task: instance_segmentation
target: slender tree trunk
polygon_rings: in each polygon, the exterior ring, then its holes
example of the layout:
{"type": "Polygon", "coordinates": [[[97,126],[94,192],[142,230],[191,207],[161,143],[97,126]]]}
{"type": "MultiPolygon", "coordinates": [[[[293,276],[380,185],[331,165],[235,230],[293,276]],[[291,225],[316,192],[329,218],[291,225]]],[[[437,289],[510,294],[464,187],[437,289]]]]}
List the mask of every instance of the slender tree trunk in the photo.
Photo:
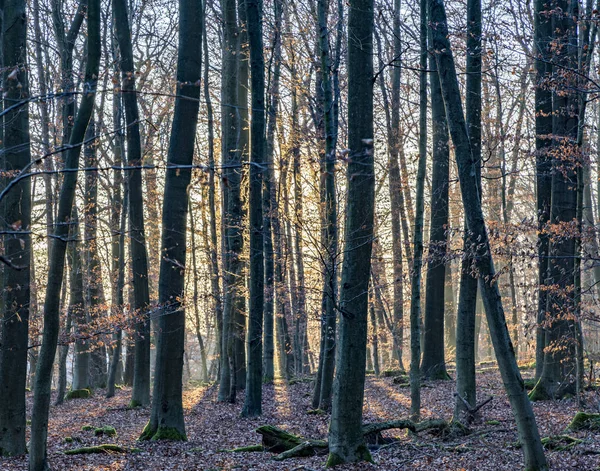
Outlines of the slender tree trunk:
{"type": "Polygon", "coordinates": [[[550,150],[552,130],[552,93],[548,81],[552,73],[552,65],[549,54],[552,31],[552,22],[548,11],[550,7],[545,0],[536,0],[534,6],[534,32],[536,81],[535,88],[536,166],[536,174],[538,233],[538,301],[536,335],[536,379],[540,378],[544,362],[544,350],[546,346],[546,330],[543,325],[546,315],[548,291],[544,288],[547,284],[548,272],[549,236],[545,229],[550,219],[550,211],[552,180],[552,162],[550,150]]]}
{"type": "Polygon", "coordinates": [[[451,136],[454,143],[463,203],[468,227],[479,244],[475,254],[477,266],[481,278],[482,296],[493,342],[503,381],[517,424],[520,442],[523,447],[525,458],[525,468],[533,470],[547,470],[548,468],[535,419],[515,357],[507,327],[495,273],[489,241],[480,201],[477,180],[467,126],[464,117],[453,55],[449,40],[446,13],[443,0],[429,0],[431,25],[436,25],[432,28],[433,48],[435,53],[451,136]]]}
{"type": "MultiPolygon", "coordinates": [[[[117,245],[117,258],[115,262],[117,279],[116,278],[115,287],[112,309],[115,316],[124,309],[124,298],[123,294],[125,281],[125,239],[127,215],[129,200],[129,187],[126,183],[125,190],[124,201],[120,208],[120,227],[117,245]]],[[[106,397],[109,398],[115,396],[115,385],[117,378],[118,366],[120,361],[122,346],[122,330],[118,325],[114,336],[116,340],[113,347],[113,354],[109,369],[106,397]]],[[[120,174],[117,179],[120,184],[120,174]]]]}
{"type": "Polygon", "coordinates": [[[427,56],[427,0],[420,0],[420,87],[419,130],[419,159],[416,185],[416,201],[413,242],[413,264],[411,278],[411,303],[410,314],[411,350],[410,373],[411,397],[411,418],[416,421],[420,419],[420,390],[421,374],[420,370],[421,352],[420,324],[421,320],[421,276],[423,245],[423,231],[424,193],[427,150],[427,56]]]}
{"type": "Polygon", "coordinates": [[[37,366],[32,415],[31,438],[29,450],[29,471],[45,471],[47,467],[46,447],[51,390],[52,368],[56,352],[59,329],[59,312],[61,285],[63,281],[64,265],[68,233],[77,180],[77,171],[82,144],[88,124],[93,112],[100,58],[100,0],[89,0],[87,28],[87,56],[84,80],[84,89],[79,110],[74,122],[69,148],[66,152],[65,169],[71,169],[64,176],[59,201],[58,215],[51,245],[51,261],[49,269],[44,308],[44,333],[37,366]]]}
{"type": "Polygon", "coordinates": [[[348,180],[348,193],[345,228],[345,253],[342,271],[340,302],[341,318],[331,419],[329,431],[329,456],[326,466],[371,459],[362,434],[362,411],[364,392],[367,334],[368,298],[374,219],[375,193],[373,130],[373,48],[372,40],[374,25],[373,0],[351,0],[349,5],[348,38],[348,146],[350,150],[347,174],[348,180]]]}
{"type": "Polygon", "coordinates": [[[430,55],[430,71],[432,118],[432,164],[433,168],[431,185],[430,226],[424,324],[423,351],[421,370],[424,376],[431,379],[449,379],[445,364],[444,345],[445,281],[447,246],[447,241],[449,182],[449,141],[448,128],[440,84],[434,57],[430,55]]]}
{"type": "Polygon", "coordinates": [[[193,301],[196,336],[199,344],[200,354],[200,364],[202,379],[203,382],[208,382],[208,376],[207,355],[205,343],[201,332],[200,325],[199,287],[198,284],[198,268],[196,252],[197,247],[196,240],[196,228],[193,208],[190,201],[189,208],[191,246],[192,264],[193,301]]]}
{"type": "MultiPolygon", "coordinates": [[[[454,419],[460,421],[465,410],[463,399],[475,408],[476,403],[476,386],[475,365],[478,349],[478,329],[476,329],[476,315],[478,284],[478,277],[476,273],[474,254],[475,246],[465,215],[464,221],[463,252],[460,274],[459,300],[457,314],[456,343],[456,388],[458,396],[455,401],[454,419]]],[[[481,99],[482,37],[481,0],[469,0],[467,7],[467,64],[466,123],[471,151],[471,164],[474,170],[478,197],[481,202],[481,115],[482,103],[481,99]]]]}
{"type": "MultiPolygon", "coordinates": [[[[211,274],[211,288],[214,301],[216,326],[216,351],[220,358],[223,354],[221,346],[222,342],[223,320],[223,308],[221,294],[219,261],[218,256],[218,248],[216,200],[216,196],[214,142],[214,114],[212,100],[210,93],[209,72],[210,68],[210,56],[208,46],[208,34],[205,34],[203,38],[204,70],[203,88],[207,111],[208,143],[208,158],[209,174],[208,197],[210,220],[210,239],[209,243],[211,274]]],[[[203,17],[204,25],[206,24],[206,9],[208,2],[204,2],[204,9],[205,13],[203,17]]]]}
{"type": "Polygon", "coordinates": [[[264,319],[263,377],[266,382],[272,382],[274,375],[274,307],[275,296],[274,281],[274,259],[272,226],[273,206],[277,203],[274,197],[275,187],[275,179],[273,166],[274,158],[275,133],[277,122],[277,117],[279,98],[279,83],[281,64],[281,28],[282,20],[281,3],[277,0],[273,2],[275,24],[272,34],[273,65],[269,96],[270,96],[267,118],[266,154],[265,158],[263,202],[264,218],[264,246],[265,290],[264,319]]]}
{"type": "Polygon", "coordinates": [[[330,409],[335,362],[336,326],[337,279],[338,235],[337,207],[335,177],[335,146],[337,131],[335,126],[334,105],[334,99],[331,80],[328,22],[328,12],[329,4],[328,0],[319,0],[317,4],[321,81],[323,92],[323,112],[325,137],[324,148],[324,158],[321,167],[321,195],[323,207],[322,225],[323,257],[323,293],[321,323],[320,365],[317,375],[316,387],[313,396],[313,407],[325,410],[330,409]]]}
{"type": "MultiPolygon", "coordinates": [[[[93,114],[86,132],[86,143],[84,147],[84,165],[86,169],[85,178],[85,189],[83,219],[83,239],[86,243],[82,246],[84,269],[84,277],[83,284],[86,315],[88,323],[92,325],[97,325],[100,319],[105,316],[101,268],[98,251],[97,242],[97,185],[98,176],[97,167],[97,154],[96,127],[93,114]]],[[[88,342],[90,362],[89,385],[94,388],[105,387],[107,370],[106,359],[106,348],[102,337],[95,335],[88,342]]]]}
{"type": "Polygon", "coordinates": [[[186,440],[182,398],[182,382],[185,333],[185,314],[182,302],[184,294],[186,251],[186,231],[189,194],[187,190],[190,183],[196,128],[198,118],[200,87],[196,84],[201,78],[202,40],[202,6],[199,0],[179,0],[179,44],[177,66],[178,95],[176,99],[168,155],[168,169],[166,173],[162,225],[161,259],[159,290],[160,313],[151,417],[140,438],[158,440],[163,439],[186,440]]]}
{"type": "Polygon", "coordinates": [[[131,407],[150,404],[150,320],[147,312],[149,304],[148,261],[144,224],[144,201],[142,183],[142,170],[138,167],[142,166],[142,158],[138,107],[135,80],[135,70],[126,0],[114,0],[113,5],[116,34],[121,56],[121,75],[124,108],[126,117],[127,139],[127,166],[131,168],[126,174],[128,178],[130,234],[130,248],[132,261],[134,301],[133,310],[136,317],[135,332],[135,364],[131,407]]]}
{"type": "Polygon", "coordinates": [[[218,401],[235,402],[235,382],[234,331],[235,311],[235,303],[242,285],[240,257],[243,245],[243,239],[241,231],[242,215],[240,192],[242,170],[241,165],[240,119],[235,107],[230,105],[238,103],[238,85],[236,81],[238,69],[238,37],[236,13],[237,7],[235,0],[223,0],[222,5],[224,25],[223,31],[221,91],[221,110],[222,146],[221,153],[224,168],[222,190],[222,203],[223,235],[222,242],[224,283],[223,288],[224,293],[219,386],[218,401]]]}
{"type": "Polygon", "coordinates": [[[369,321],[371,326],[370,333],[371,355],[373,367],[374,375],[379,376],[380,374],[379,351],[378,330],[378,326],[377,319],[375,311],[376,309],[375,305],[376,303],[374,290],[375,289],[371,288],[370,293],[369,316],[369,321]]]}

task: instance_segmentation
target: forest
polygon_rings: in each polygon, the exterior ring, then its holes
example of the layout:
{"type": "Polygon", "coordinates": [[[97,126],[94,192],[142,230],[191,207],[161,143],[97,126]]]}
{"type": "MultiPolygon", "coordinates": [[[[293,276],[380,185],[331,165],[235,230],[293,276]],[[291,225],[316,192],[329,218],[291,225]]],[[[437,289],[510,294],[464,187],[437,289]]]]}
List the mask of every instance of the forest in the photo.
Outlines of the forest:
{"type": "Polygon", "coordinates": [[[600,468],[600,54],[600,0],[0,0],[0,471],[95,470],[403,470],[588,470],[600,468]]]}

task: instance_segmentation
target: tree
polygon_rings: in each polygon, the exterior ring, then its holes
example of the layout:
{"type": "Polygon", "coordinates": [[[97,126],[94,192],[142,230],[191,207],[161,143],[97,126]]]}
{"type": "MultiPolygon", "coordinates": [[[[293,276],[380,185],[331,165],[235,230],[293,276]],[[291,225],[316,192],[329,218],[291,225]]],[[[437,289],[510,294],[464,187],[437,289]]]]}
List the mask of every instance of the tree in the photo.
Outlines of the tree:
{"type": "Polygon", "coordinates": [[[32,411],[31,442],[29,449],[29,471],[44,471],[47,467],[46,444],[51,388],[52,367],[56,353],[59,328],[59,309],[61,288],[63,280],[65,256],[72,209],[75,193],[80,153],[88,124],[93,113],[101,52],[100,43],[100,0],[89,0],[87,12],[87,56],[84,79],[84,91],[66,152],[65,169],[70,171],[65,172],[60,193],[58,212],[51,244],[50,262],[44,307],[44,332],[36,372],[33,407],[32,411]]]}
{"type": "Polygon", "coordinates": [[[127,134],[127,165],[131,169],[127,172],[128,180],[130,235],[130,246],[132,262],[134,298],[133,310],[136,317],[134,378],[131,403],[132,407],[150,404],[150,320],[147,312],[149,304],[148,263],[144,225],[144,204],[142,184],[142,159],[138,109],[135,79],[135,70],[127,5],[125,0],[114,0],[113,5],[113,13],[115,20],[115,27],[121,60],[121,77],[127,134]]]}
{"type": "Polygon", "coordinates": [[[240,121],[234,105],[238,103],[238,85],[236,80],[238,69],[238,46],[237,9],[235,0],[224,0],[222,6],[224,23],[223,32],[222,57],[223,71],[221,77],[221,126],[222,130],[221,149],[221,157],[224,168],[222,189],[223,249],[223,268],[224,276],[223,289],[224,293],[220,364],[220,375],[218,400],[234,402],[236,393],[235,377],[234,333],[235,307],[242,286],[240,257],[243,247],[243,240],[241,228],[242,218],[242,210],[240,196],[241,174],[242,174],[240,145],[240,121]]]}
{"type": "MultiPolygon", "coordinates": [[[[0,402],[3,406],[0,412],[0,455],[19,455],[26,452],[26,416],[25,391],[27,376],[27,366],[30,290],[30,269],[31,239],[29,234],[31,222],[31,184],[29,179],[21,179],[2,199],[3,240],[4,252],[8,264],[3,271],[2,295],[3,315],[0,342],[0,402]]],[[[3,91],[5,114],[4,119],[3,153],[1,163],[3,174],[2,188],[7,186],[7,175],[14,176],[26,171],[31,161],[29,125],[29,110],[27,104],[20,106],[22,101],[29,99],[29,90],[26,53],[27,43],[26,2],[21,0],[8,0],[3,4],[4,18],[2,22],[3,91]]]]}
{"type": "Polygon", "coordinates": [[[422,374],[426,377],[434,379],[449,379],[445,364],[444,347],[445,281],[447,248],[448,206],[449,182],[449,138],[445,112],[435,58],[430,55],[430,70],[432,121],[432,162],[433,170],[431,180],[430,229],[428,259],[424,324],[423,347],[423,354],[421,368],[422,374]]]}
{"type": "Polygon", "coordinates": [[[477,267],[482,278],[482,294],[489,328],[504,385],[516,420],[519,436],[525,455],[525,467],[532,470],[547,470],[548,468],[532,408],[526,393],[521,375],[516,360],[507,327],[493,263],[487,231],[480,202],[472,151],[463,111],[453,54],[448,37],[448,28],[444,0],[429,0],[430,21],[432,34],[432,45],[436,59],[451,137],[454,144],[465,216],[469,230],[478,244],[475,255],[477,267]]]}
{"type": "Polygon", "coordinates": [[[272,43],[273,57],[272,75],[270,83],[267,131],[266,138],[266,150],[264,172],[263,205],[264,229],[264,258],[265,280],[263,369],[263,374],[265,382],[271,382],[274,377],[274,305],[275,297],[274,274],[274,261],[275,255],[273,248],[272,220],[276,203],[276,182],[274,168],[274,158],[275,136],[279,99],[279,86],[282,56],[281,51],[281,31],[282,21],[281,2],[277,0],[273,2],[273,12],[275,20],[272,43]]]}
{"type": "Polygon", "coordinates": [[[547,11],[547,4],[545,0],[536,0],[534,15],[534,42],[536,58],[535,63],[536,78],[535,85],[536,173],[538,234],[538,263],[539,267],[538,276],[538,311],[536,333],[536,378],[541,377],[544,361],[544,350],[546,345],[545,332],[543,325],[547,307],[547,292],[545,288],[548,268],[548,257],[549,237],[544,229],[549,220],[552,182],[552,163],[549,148],[551,143],[552,125],[552,94],[547,82],[552,72],[552,63],[549,59],[550,45],[552,30],[551,18],[547,11]]]}
{"type": "Polygon", "coordinates": [[[349,6],[348,33],[348,132],[349,161],[347,171],[348,191],[345,228],[344,257],[342,269],[340,299],[340,326],[332,409],[329,433],[329,456],[326,466],[334,466],[341,463],[372,459],[365,444],[361,428],[365,377],[368,307],[368,300],[374,217],[375,182],[374,171],[373,120],[373,4],[373,0],[351,0],[349,6]]]}
{"type": "Polygon", "coordinates": [[[337,132],[335,128],[334,103],[331,75],[331,63],[329,43],[328,18],[329,1],[325,0],[319,0],[317,4],[320,62],[323,118],[324,124],[324,144],[322,161],[320,166],[322,172],[320,197],[322,201],[322,220],[323,284],[319,362],[312,403],[313,407],[328,410],[331,405],[331,395],[333,383],[335,360],[336,330],[337,265],[338,249],[338,230],[335,173],[335,143],[337,132]]]}
{"type": "Polygon", "coordinates": [[[531,394],[532,400],[558,398],[575,393],[575,381],[570,379],[576,377],[576,333],[579,321],[574,317],[575,301],[574,297],[576,237],[562,234],[568,224],[576,223],[577,209],[577,172],[581,159],[577,141],[579,113],[579,100],[574,85],[576,79],[566,70],[577,68],[578,46],[576,18],[578,14],[579,2],[572,0],[556,1],[557,10],[552,11],[552,42],[553,60],[557,68],[555,79],[558,87],[552,93],[552,128],[550,154],[552,164],[550,213],[547,230],[549,235],[547,278],[548,289],[543,324],[545,332],[543,366],[539,380],[531,394]]]}
{"type": "Polygon", "coordinates": [[[247,338],[247,369],[246,392],[242,415],[250,418],[262,414],[262,331],[264,300],[264,271],[262,195],[265,149],[265,106],[264,63],[262,33],[262,2],[258,0],[246,0],[247,27],[250,58],[251,88],[251,142],[249,208],[250,241],[249,246],[250,265],[249,288],[249,312],[247,338]]]}
{"type": "Polygon", "coordinates": [[[424,193],[427,152],[427,58],[427,24],[428,18],[427,11],[427,0],[420,0],[420,58],[419,109],[419,157],[417,178],[413,243],[413,261],[411,283],[410,329],[411,335],[410,352],[411,350],[410,373],[411,397],[411,418],[416,421],[420,418],[421,344],[420,334],[421,312],[421,271],[422,265],[423,243],[424,193]]]}
{"type": "MultiPolygon", "coordinates": [[[[476,344],[476,316],[478,277],[473,274],[475,260],[473,256],[474,244],[465,216],[463,243],[463,258],[461,263],[460,276],[459,299],[457,315],[456,342],[456,391],[458,395],[455,402],[454,420],[461,420],[461,415],[465,410],[463,399],[474,408],[476,404],[476,378],[475,374],[476,344]]],[[[475,177],[479,197],[481,201],[481,101],[482,39],[481,0],[469,0],[467,8],[467,76],[465,105],[466,109],[466,123],[471,151],[472,165],[475,171],[475,177]]]]}
{"type": "Polygon", "coordinates": [[[185,332],[185,315],[182,303],[184,293],[188,199],[187,189],[191,178],[196,127],[198,118],[202,53],[202,3],[198,0],[179,0],[179,44],[177,60],[177,93],[168,153],[168,169],[166,173],[162,223],[161,259],[159,289],[160,312],[152,406],[150,420],[139,439],[166,440],[186,440],[182,400],[182,381],[185,332]]]}

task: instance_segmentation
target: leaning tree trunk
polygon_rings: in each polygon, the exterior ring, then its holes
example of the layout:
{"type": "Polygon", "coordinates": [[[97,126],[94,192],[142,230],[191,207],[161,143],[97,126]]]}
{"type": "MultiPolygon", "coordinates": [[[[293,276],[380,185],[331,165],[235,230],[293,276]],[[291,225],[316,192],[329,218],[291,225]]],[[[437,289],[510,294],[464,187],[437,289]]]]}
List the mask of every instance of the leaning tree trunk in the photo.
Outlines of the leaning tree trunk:
{"type": "MultiPolygon", "coordinates": [[[[473,407],[476,407],[476,378],[475,374],[476,348],[476,314],[478,283],[478,278],[473,275],[473,266],[475,262],[473,251],[474,245],[465,216],[463,242],[463,256],[460,271],[460,279],[459,296],[456,325],[456,389],[458,396],[455,402],[454,419],[460,421],[466,410],[463,399],[473,407]]],[[[481,36],[482,32],[481,9],[481,0],[469,0],[467,10],[467,55],[466,104],[466,122],[471,150],[472,163],[474,170],[478,196],[481,201],[481,69],[482,65],[481,52],[481,36]]]]}
{"type": "Polygon", "coordinates": [[[176,100],[169,146],[163,207],[161,252],[162,256],[159,281],[159,294],[160,312],[152,406],[150,420],[140,438],[156,440],[164,439],[186,440],[182,398],[182,383],[185,330],[185,313],[182,303],[184,295],[186,251],[186,235],[188,204],[188,188],[191,178],[195,138],[198,116],[200,88],[197,83],[201,78],[202,42],[202,6],[199,0],[179,0],[179,44],[177,66],[178,95],[176,100]]]}
{"type": "Polygon", "coordinates": [[[144,227],[144,201],[142,183],[142,158],[138,108],[135,81],[135,70],[126,0],[114,0],[113,7],[116,34],[121,58],[121,75],[123,100],[126,118],[127,156],[126,162],[130,170],[126,173],[128,177],[130,236],[130,246],[133,277],[134,305],[132,306],[136,320],[135,327],[135,363],[131,406],[146,405],[150,403],[150,320],[147,312],[149,304],[148,260],[144,227]]]}
{"type": "Polygon", "coordinates": [[[491,335],[502,378],[517,424],[520,442],[523,448],[525,457],[525,468],[533,470],[547,470],[548,468],[535,419],[514,354],[506,322],[492,258],[490,245],[480,200],[471,147],[463,111],[460,92],[452,50],[450,45],[446,13],[443,0],[429,0],[430,21],[432,25],[432,48],[435,53],[450,132],[454,143],[463,203],[468,227],[478,244],[475,255],[477,267],[482,278],[482,294],[491,335]]]}
{"type": "Polygon", "coordinates": [[[348,132],[349,161],[347,171],[348,191],[345,230],[345,255],[342,270],[340,301],[341,316],[331,419],[329,431],[330,454],[326,466],[371,459],[361,431],[365,376],[367,332],[368,300],[374,217],[375,195],[373,128],[373,0],[351,0],[348,24],[348,132]]]}
{"type": "Polygon", "coordinates": [[[44,308],[44,333],[36,373],[32,414],[31,439],[29,450],[29,471],[44,471],[47,467],[46,447],[51,390],[52,368],[56,351],[59,328],[59,311],[61,287],[63,280],[65,256],[72,207],[74,202],[80,153],[87,127],[93,112],[101,52],[100,41],[100,0],[88,0],[87,55],[84,80],[84,89],[79,110],[75,119],[68,150],[66,151],[65,166],[69,171],[65,173],[60,194],[58,213],[51,245],[51,261],[49,269],[44,308]]]}
{"type": "Polygon", "coordinates": [[[423,342],[423,353],[421,371],[424,376],[431,379],[449,379],[445,364],[444,346],[445,284],[447,241],[449,182],[449,141],[448,128],[440,84],[434,57],[430,55],[431,85],[432,128],[432,162],[433,170],[431,180],[430,229],[426,289],[423,342]]]}
{"type": "MultiPolygon", "coordinates": [[[[3,271],[3,314],[0,344],[0,438],[0,454],[20,455],[26,452],[26,415],[25,392],[27,377],[28,331],[29,325],[31,238],[29,234],[31,221],[31,181],[26,177],[15,185],[3,198],[1,208],[4,233],[3,239],[4,255],[8,262],[3,271]]],[[[27,45],[26,1],[22,0],[7,0],[4,4],[4,18],[2,22],[3,87],[5,115],[4,122],[3,156],[0,163],[3,171],[17,174],[30,164],[29,105],[10,107],[20,104],[21,100],[29,98],[26,51],[27,45]]],[[[5,176],[2,186],[9,184],[5,176]]]]}

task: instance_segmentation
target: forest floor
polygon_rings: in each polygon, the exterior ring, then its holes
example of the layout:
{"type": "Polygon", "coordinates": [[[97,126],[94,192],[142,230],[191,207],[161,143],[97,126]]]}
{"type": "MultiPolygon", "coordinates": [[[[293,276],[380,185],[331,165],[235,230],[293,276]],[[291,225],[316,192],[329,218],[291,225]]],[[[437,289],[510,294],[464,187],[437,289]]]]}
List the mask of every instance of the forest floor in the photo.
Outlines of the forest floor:
{"type": "MultiPolygon", "coordinates": [[[[239,396],[236,405],[216,403],[216,386],[206,386],[186,389],[184,396],[188,442],[136,442],[149,416],[149,409],[127,409],[130,390],[118,390],[115,397],[106,400],[100,390],[90,399],[74,399],[51,409],[49,431],[49,460],[53,470],[186,470],[233,470],[314,471],[323,469],[326,457],[318,456],[275,462],[271,453],[232,453],[219,450],[260,443],[260,436],[254,431],[259,425],[270,424],[309,438],[326,438],[329,416],[309,414],[311,383],[301,382],[291,385],[279,380],[273,385],[264,385],[263,416],[256,419],[239,418],[244,395],[239,396]],[[64,455],[65,450],[111,442],[139,452],[78,455],[64,455]],[[114,426],[117,437],[95,436],[94,431],[81,431],[86,424],[94,427],[114,426]],[[68,444],[65,437],[71,437],[75,440],[68,444]]],[[[518,448],[516,428],[498,371],[478,372],[478,397],[482,400],[492,395],[494,399],[481,410],[481,420],[473,426],[473,434],[459,439],[445,440],[422,431],[418,436],[410,436],[403,430],[391,430],[383,434],[398,438],[397,442],[372,450],[374,464],[365,463],[337,467],[341,470],[522,470],[523,452],[518,448]]],[[[392,378],[378,378],[368,375],[364,406],[364,422],[408,419],[410,405],[409,390],[394,384],[392,378]]],[[[569,451],[547,451],[552,470],[585,470],[600,469],[600,443],[600,433],[580,432],[570,434],[584,441],[569,451]]],[[[534,407],[541,435],[546,436],[562,434],[578,409],[575,400],[537,402],[534,407]]],[[[422,418],[452,418],[454,381],[426,382],[422,391],[422,418]]],[[[27,465],[25,457],[0,459],[0,471],[26,471],[27,465]]],[[[596,392],[587,392],[587,404],[596,408],[600,397],[596,392]]],[[[28,393],[28,402],[31,407],[32,394],[28,393]]]]}

